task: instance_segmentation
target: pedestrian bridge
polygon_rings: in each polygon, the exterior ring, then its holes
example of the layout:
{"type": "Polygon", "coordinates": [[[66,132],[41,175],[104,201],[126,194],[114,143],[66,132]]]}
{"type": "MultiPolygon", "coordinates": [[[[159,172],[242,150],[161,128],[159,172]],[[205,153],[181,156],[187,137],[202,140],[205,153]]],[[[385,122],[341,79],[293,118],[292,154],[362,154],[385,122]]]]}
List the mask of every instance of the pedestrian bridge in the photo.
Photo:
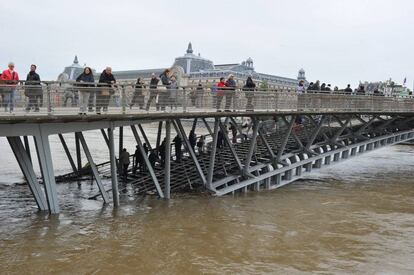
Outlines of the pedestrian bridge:
{"type": "MultiPolygon", "coordinates": [[[[412,97],[383,97],[367,95],[321,94],[297,94],[292,91],[261,91],[247,92],[240,90],[223,93],[223,106],[216,106],[222,95],[206,89],[199,98],[194,99],[192,87],[180,88],[172,98],[168,89],[147,90],[143,89],[140,94],[144,108],[130,104],[134,97],[134,90],[128,92],[128,85],[119,85],[118,90],[110,99],[107,112],[100,114],[91,113],[79,115],[80,107],[75,97],[64,100],[68,90],[74,93],[83,88],[67,86],[59,90],[51,84],[42,85],[43,97],[38,99],[39,111],[27,110],[28,99],[23,96],[24,86],[15,87],[17,95],[13,113],[5,112],[0,114],[0,137],[6,137],[40,210],[59,213],[59,201],[55,182],[73,181],[92,176],[101,192],[93,197],[107,203],[112,200],[118,206],[120,190],[129,186],[128,191],[137,196],[153,193],[162,198],[170,198],[172,192],[189,189],[206,191],[217,196],[235,193],[279,188],[317,169],[359,156],[376,149],[414,139],[414,106],[412,97]],[[119,177],[119,163],[115,148],[124,148],[124,134],[125,130],[132,131],[142,157],[142,169],[130,169],[124,183],[119,177]],[[49,139],[53,135],[58,135],[72,171],[65,175],[55,175],[49,139]],[[93,153],[97,143],[106,144],[109,154],[108,162],[95,163],[93,153]],[[34,171],[28,140],[31,136],[35,141],[37,158],[41,169],[41,181],[34,171]],[[100,131],[103,139],[87,144],[83,132],[91,130],[100,131]],[[162,111],[155,108],[159,101],[150,102],[148,111],[145,105],[155,91],[164,98],[162,111]],[[199,149],[189,137],[190,130],[195,131],[197,142],[202,135],[205,141],[199,149]],[[70,151],[65,139],[69,135],[75,135],[76,151],[70,151]],[[156,123],[158,130],[155,139],[147,135],[147,126],[156,123]],[[82,149],[90,166],[86,169],[82,168],[82,149]],[[174,136],[179,136],[183,144],[178,147],[172,142],[174,136]],[[110,178],[110,185],[105,185],[103,178],[110,178]],[[148,153],[143,149],[144,142],[149,147],[148,153]],[[148,157],[151,152],[156,156],[155,160],[148,157]],[[224,106],[227,98],[229,105],[224,106]]],[[[100,90],[96,87],[86,89],[93,95],[100,90]]],[[[94,109],[97,103],[95,98],[91,104],[94,109]]]]}

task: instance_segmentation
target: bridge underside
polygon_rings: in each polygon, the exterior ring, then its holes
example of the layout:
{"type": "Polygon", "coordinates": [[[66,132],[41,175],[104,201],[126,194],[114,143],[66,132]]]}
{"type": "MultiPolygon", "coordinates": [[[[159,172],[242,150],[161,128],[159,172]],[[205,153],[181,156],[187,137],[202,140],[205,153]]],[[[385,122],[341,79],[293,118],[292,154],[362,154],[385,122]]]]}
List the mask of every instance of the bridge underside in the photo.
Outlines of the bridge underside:
{"type": "Polygon", "coordinates": [[[20,135],[7,136],[10,146],[13,151],[40,210],[48,210],[52,213],[59,213],[59,202],[56,190],[56,182],[77,180],[92,175],[100,191],[94,198],[101,197],[105,204],[109,202],[108,190],[112,189],[114,204],[118,205],[120,189],[124,189],[137,196],[153,193],[162,198],[169,198],[171,193],[180,190],[206,190],[213,195],[222,196],[230,193],[279,188],[317,169],[352,158],[382,147],[414,139],[414,116],[399,114],[328,114],[279,114],[275,116],[260,114],[248,114],[249,122],[245,123],[241,122],[239,114],[226,114],[195,118],[191,120],[179,118],[159,118],[153,121],[147,119],[122,122],[122,126],[113,121],[103,123],[104,127],[94,128],[102,133],[102,142],[106,143],[110,157],[107,162],[99,164],[95,162],[91,153],[94,148],[94,144],[87,144],[82,131],[93,128],[89,122],[78,122],[78,130],[71,130],[77,126],[63,127],[53,127],[53,122],[36,124],[32,133],[35,143],[43,181],[38,180],[33,168],[26,135],[22,143],[20,135]],[[127,126],[132,131],[137,145],[143,156],[143,167],[136,169],[131,167],[126,179],[119,178],[118,160],[114,152],[115,141],[114,130],[118,133],[119,148],[123,148],[123,132],[127,126]],[[73,172],[69,174],[55,177],[48,136],[58,135],[67,156],[73,172]],[[204,146],[199,149],[190,142],[188,138],[190,129],[199,132],[206,131],[204,146]],[[145,128],[148,122],[158,123],[158,131],[156,140],[149,139],[145,128]],[[71,152],[66,143],[64,133],[75,132],[76,152],[71,152]],[[178,153],[172,141],[174,136],[180,136],[182,143],[182,154],[178,153]],[[145,142],[151,151],[157,152],[155,162],[149,158],[143,146],[145,142]],[[82,149],[90,165],[87,169],[82,169],[80,157],[82,149]],[[105,186],[102,179],[111,178],[111,186],[105,186]],[[165,154],[164,160],[159,156],[160,150],[165,154]],[[233,131],[228,130],[233,125],[233,131]],[[165,146],[161,143],[165,139],[165,146]]]}

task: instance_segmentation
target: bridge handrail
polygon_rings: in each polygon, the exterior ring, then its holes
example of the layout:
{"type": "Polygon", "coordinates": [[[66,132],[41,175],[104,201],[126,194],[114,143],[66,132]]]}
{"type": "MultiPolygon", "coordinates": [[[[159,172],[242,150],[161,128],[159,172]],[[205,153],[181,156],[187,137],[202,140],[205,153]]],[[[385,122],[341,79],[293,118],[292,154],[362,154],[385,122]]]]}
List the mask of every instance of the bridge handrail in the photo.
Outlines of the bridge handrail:
{"type": "Polygon", "coordinates": [[[87,113],[85,107],[105,109],[109,107],[110,113],[127,114],[125,113],[150,112],[159,109],[175,113],[190,112],[241,111],[259,111],[292,110],[305,111],[309,110],[316,111],[395,111],[410,112],[414,111],[414,102],[412,96],[381,96],[370,94],[347,94],[339,92],[324,92],[299,94],[292,90],[285,89],[279,90],[265,90],[261,89],[249,90],[239,87],[232,89],[220,89],[216,87],[207,87],[189,86],[171,87],[159,86],[155,88],[148,85],[141,86],[129,83],[104,84],[94,83],[45,81],[39,82],[30,82],[20,81],[14,84],[0,84],[1,106],[9,112],[0,112],[0,116],[8,116],[11,108],[14,113],[25,115],[32,111],[42,115],[60,114],[64,115],[82,113],[87,113]]]}

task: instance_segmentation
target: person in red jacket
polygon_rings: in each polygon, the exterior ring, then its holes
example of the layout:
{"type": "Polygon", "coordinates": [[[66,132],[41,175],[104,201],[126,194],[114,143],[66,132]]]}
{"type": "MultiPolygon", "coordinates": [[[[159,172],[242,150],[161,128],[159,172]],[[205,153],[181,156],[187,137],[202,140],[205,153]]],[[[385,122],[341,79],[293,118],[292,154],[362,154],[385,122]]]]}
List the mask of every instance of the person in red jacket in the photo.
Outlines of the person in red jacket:
{"type": "Polygon", "coordinates": [[[6,101],[4,105],[5,109],[6,113],[9,106],[10,113],[12,113],[14,109],[14,101],[16,86],[19,80],[19,78],[18,74],[14,69],[14,64],[15,63],[11,62],[8,65],[8,69],[3,71],[1,75],[1,79],[3,83],[3,84],[8,85],[2,89],[5,93],[4,101],[5,100],[6,101]]]}
{"type": "Polygon", "coordinates": [[[216,108],[219,113],[220,111],[221,105],[226,87],[225,80],[225,78],[221,76],[220,81],[217,85],[216,100],[216,108]]]}

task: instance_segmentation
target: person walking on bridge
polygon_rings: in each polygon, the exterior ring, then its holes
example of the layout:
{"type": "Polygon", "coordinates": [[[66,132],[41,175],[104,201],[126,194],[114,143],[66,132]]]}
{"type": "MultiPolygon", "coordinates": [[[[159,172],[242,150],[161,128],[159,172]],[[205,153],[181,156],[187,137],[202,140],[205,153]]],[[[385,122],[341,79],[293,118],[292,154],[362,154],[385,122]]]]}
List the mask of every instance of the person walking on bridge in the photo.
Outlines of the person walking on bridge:
{"type": "Polygon", "coordinates": [[[246,110],[247,111],[253,111],[254,109],[253,101],[254,97],[254,91],[256,87],[256,85],[253,81],[251,76],[249,76],[246,81],[245,86],[244,84],[243,90],[245,91],[245,95],[247,99],[246,110]]]}
{"type": "Polygon", "coordinates": [[[190,145],[194,152],[194,150],[197,142],[197,138],[196,136],[195,131],[196,130],[192,129],[189,134],[188,138],[190,145]]]}
{"type": "Polygon", "coordinates": [[[177,163],[180,163],[182,158],[182,140],[178,134],[173,140],[175,148],[176,160],[177,163]]]}
{"type": "Polygon", "coordinates": [[[112,68],[110,67],[106,67],[106,69],[101,73],[100,77],[99,82],[101,89],[99,93],[96,98],[96,112],[97,114],[101,114],[101,107],[105,113],[108,111],[108,107],[111,95],[114,94],[113,86],[116,82],[116,80],[112,73],[112,68]]]}
{"type": "Polygon", "coordinates": [[[128,172],[128,168],[130,163],[130,155],[124,147],[120,155],[119,160],[120,165],[122,170],[121,169],[122,173],[121,177],[122,176],[125,182],[127,179],[128,172]]]}
{"type": "Polygon", "coordinates": [[[79,94],[79,104],[80,110],[79,115],[86,115],[86,110],[88,107],[89,102],[89,98],[93,89],[94,89],[94,82],[95,82],[91,67],[85,67],[83,73],[79,75],[76,79],[76,82],[82,83],[75,86],[80,87],[79,94]]]}
{"type": "Polygon", "coordinates": [[[138,104],[140,110],[144,110],[145,96],[143,93],[143,89],[144,91],[145,87],[144,83],[141,78],[138,78],[136,82],[135,88],[134,92],[133,97],[129,106],[130,106],[130,110],[136,104],[138,104]]]}
{"type": "Polygon", "coordinates": [[[28,106],[27,104],[26,111],[28,112],[33,108],[35,112],[39,112],[39,102],[42,95],[42,89],[40,81],[40,77],[36,72],[36,65],[32,64],[30,68],[30,71],[27,76],[25,86],[29,86],[25,89],[25,94],[29,99],[28,106]]]}
{"type": "MultiPolygon", "coordinates": [[[[158,86],[159,80],[155,75],[153,72],[151,75],[150,85],[149,83],[150,92],[149,90],[150,95],[146,106],[146,111],[149,111],[151,105],[153,101],[157,98],[158,94],[158,86]]],[[[159,108],[159,104],[157,103],[156,103],[156,109],[158,112],[159,108]]]]}
{"type": "Polygon", "coordinates": [[[14,101],[16,89],[16,86],[19,80],[19,76],[17,72],[14,70],[15,66],[14,62],[9,62],[8,67],[8,69],[3,71],[1,75],[1,80],[3,80],[3,84],[7,84],[7,87],[3,88],[3,92],[5,93],[5,97],[4,97],[6,102],[5,107],[5,111],[7,112],[9,108],[9,112],[12,113],[14,109],[14,101]]]}
{"type": "Polygon", "coordinates": [[[353,91],[350,84],[349,85],[348,83],[347,88],[344,89],[344,93],[347,95],[351,95],[353,91]]]}
{"type": "MultiPolygon", "coordinates": [[[[170,96],[168,92],[169,91],[161,91],[159,95],[159,103],[161,111],[165,111],[166,109],[167,102],[170,96]]],[[[160,76],[161,81],[163,86],[168,90],[170,89],[171,84],[171,80],[169,74],[170,74],[170,70],[168,69],[166,69],[160,76]]]]}
{"type": "Polygon", "coordinates": [[[230,74],[228,80],[227,79],[225,86],[226,84],[225,97],[226,95],[225,106],[225,112],[231,112],[230,108],[232,103],[233,103],[233,109],[235,109],[234,99],[235,95],[236,86],[236,82],[234,79],[234,75],[232,74],[230,74]]]}
{"type": "Polygon", "coordinates": [[[225,83],[225,78],[223,77],[221,77],[219,83],[217,84],[216,101],[216,108],[219,113],[221,110],[221,105],[225,91],[226,84],[225,83]]]}

